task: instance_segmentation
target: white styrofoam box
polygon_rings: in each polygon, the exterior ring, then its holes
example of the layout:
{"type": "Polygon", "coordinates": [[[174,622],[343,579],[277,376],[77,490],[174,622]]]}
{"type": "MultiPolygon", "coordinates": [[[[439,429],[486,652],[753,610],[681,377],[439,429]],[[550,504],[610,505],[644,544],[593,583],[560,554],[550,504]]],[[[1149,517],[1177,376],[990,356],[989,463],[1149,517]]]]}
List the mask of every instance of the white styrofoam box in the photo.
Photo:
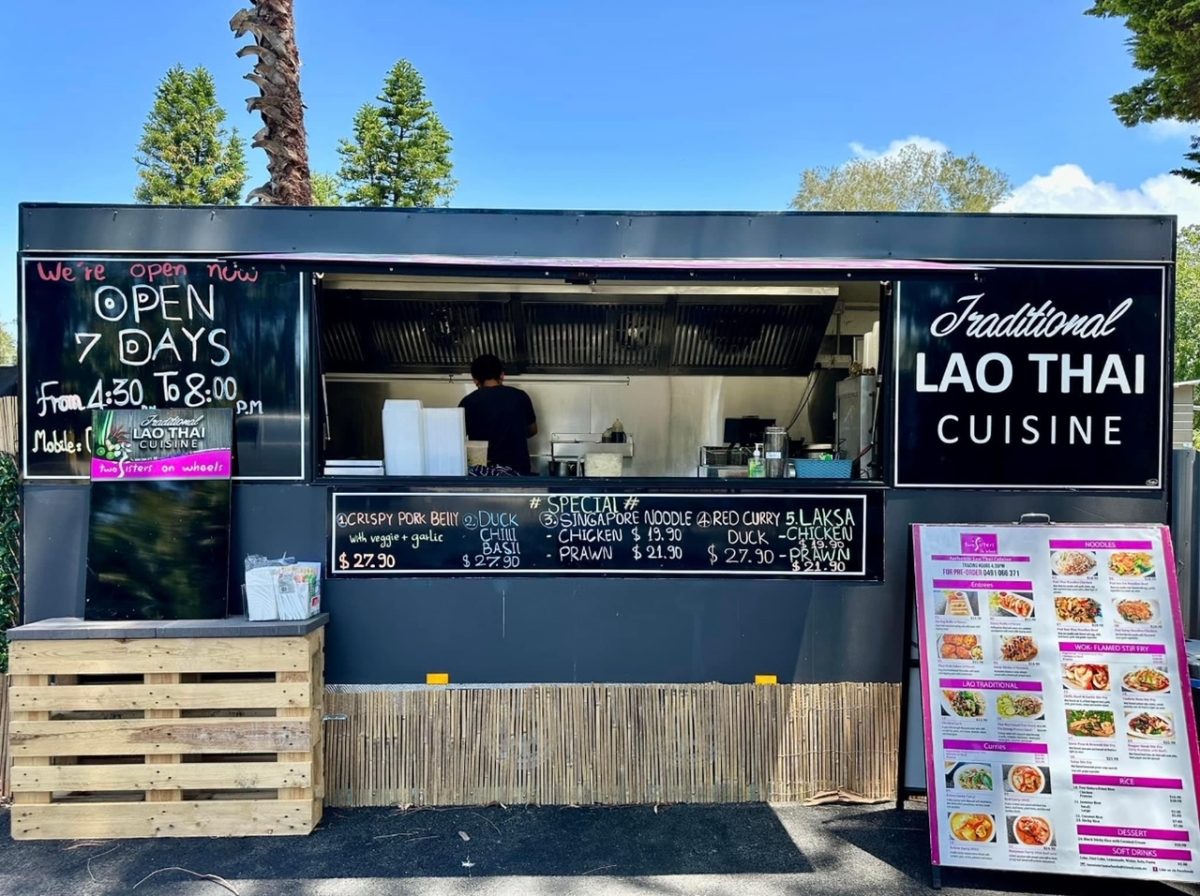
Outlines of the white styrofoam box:
{"type": "Polygon", "coordinates": [[[623,467],[621,454],[587,453],[584,459],[584,472],[586,477],[618,477],[622,475],[623,467]]]}
{"type": "Polygon", "coordinates": [[[423,475],[423,418],[421,401],[389,399],[384,402],[382,414],[385,471],[388,476],[423,475]]]}
{"type": "Polygon", "coordinates": [[[247,618],[251,621],[263,621],[279,619],[276,595],[278,567],[261,567],[245,571],[245,601],[247,618]]]}
{"type": "Polygon", "coordinates": [[[459,407],[447,408],[424,408],[422,412],[423,424],[423,471],[425,475],[438,476],[463,476],[467,474],[465,411],[459,407]]]}

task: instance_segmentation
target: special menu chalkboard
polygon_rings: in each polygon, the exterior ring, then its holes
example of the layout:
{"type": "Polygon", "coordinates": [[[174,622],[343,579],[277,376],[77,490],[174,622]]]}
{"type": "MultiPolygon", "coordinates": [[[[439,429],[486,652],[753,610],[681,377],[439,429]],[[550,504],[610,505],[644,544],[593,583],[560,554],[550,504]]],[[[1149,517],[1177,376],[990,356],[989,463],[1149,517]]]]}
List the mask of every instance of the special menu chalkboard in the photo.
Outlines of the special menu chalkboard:
{"type": "Polygon", "coordinates": [[[882,571],[882,493],[877,491],[812,494],[556,494],[490,491],[471,493],[375,493],[339,492],[332,494],[331,574],[339,576],[521,574],[699,575],[879,579],[882,571]]]}
{"type": "Polygon", "coordinates": [[[228,407],[235,412],[236,474],[244,478],[297,478],[303,476],[303,309],[298,275],[242,270],[215,260],[41,258],[22,260],[23,444],[24,471],[27,478],[87,477],[91,458],[91,415],[96,409],[228,407]]]}

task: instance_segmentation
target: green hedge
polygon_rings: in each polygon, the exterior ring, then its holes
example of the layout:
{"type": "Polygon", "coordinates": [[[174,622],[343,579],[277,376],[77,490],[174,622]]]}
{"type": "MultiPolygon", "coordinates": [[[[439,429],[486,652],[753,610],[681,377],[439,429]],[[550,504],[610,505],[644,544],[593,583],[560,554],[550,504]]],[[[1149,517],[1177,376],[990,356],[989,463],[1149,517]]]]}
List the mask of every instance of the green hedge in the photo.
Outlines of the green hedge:
{"type": "Polygon", "coordinates": [[[16,458],[12,454],[0,453],[0,672],[8,672],[8,642],[3,633],[17,623],[19,617],[21,573],[20,477],[16,458]]]}

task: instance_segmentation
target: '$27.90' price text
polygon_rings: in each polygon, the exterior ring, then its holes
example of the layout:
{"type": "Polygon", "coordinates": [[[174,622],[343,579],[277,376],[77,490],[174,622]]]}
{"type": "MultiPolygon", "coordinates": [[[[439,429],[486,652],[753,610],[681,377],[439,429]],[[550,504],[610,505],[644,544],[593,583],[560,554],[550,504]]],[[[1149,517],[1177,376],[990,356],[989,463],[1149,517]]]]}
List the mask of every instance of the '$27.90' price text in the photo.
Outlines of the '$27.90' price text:
{"type": "Polygon", "coordinates": [[[391,569],[396,567],[396,557],[388,552],[359,552],[349,553],[343,550],[338,557],[338,568],[343,570],[350,569],[391,569]]]}

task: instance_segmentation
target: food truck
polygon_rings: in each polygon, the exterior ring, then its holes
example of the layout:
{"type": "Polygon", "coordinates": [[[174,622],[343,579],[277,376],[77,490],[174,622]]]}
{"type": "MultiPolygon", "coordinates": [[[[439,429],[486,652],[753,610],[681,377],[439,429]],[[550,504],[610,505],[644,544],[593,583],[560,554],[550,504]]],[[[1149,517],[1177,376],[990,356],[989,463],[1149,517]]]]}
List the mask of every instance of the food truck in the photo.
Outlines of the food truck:
{"type": "Polygon", "coordinates": [[[1008,522],[1039,512],[1056,522],[1167,523],[1170,511],[1169,393],[1175,218],[1160,216],[737,213],[171,207],[29,204],[20,206],[21,461],[24,508],[24,621],[87,616],[93,412],[108,409],[233,409],[233,470],[227,551],[206,554],[177,526],[171,538],[153,538],[157,509],[124,508],[147,534],[135,543],[169,558],[171,589],[185,592],[219,556],[227,616],[244,614],[244,558],[288,556],[323,564],[325,801],[343,805],[494,802],[637,802],[804,798],[824,788],[888,797],[901,777],[901,686],[910,670],[913,523],[1008,522]],[[492,353],[535,407],[538,432],[529,442],[533,476],[496,475],[467,442],[458,403],[473,390],[470,363],[492,353]]]}

